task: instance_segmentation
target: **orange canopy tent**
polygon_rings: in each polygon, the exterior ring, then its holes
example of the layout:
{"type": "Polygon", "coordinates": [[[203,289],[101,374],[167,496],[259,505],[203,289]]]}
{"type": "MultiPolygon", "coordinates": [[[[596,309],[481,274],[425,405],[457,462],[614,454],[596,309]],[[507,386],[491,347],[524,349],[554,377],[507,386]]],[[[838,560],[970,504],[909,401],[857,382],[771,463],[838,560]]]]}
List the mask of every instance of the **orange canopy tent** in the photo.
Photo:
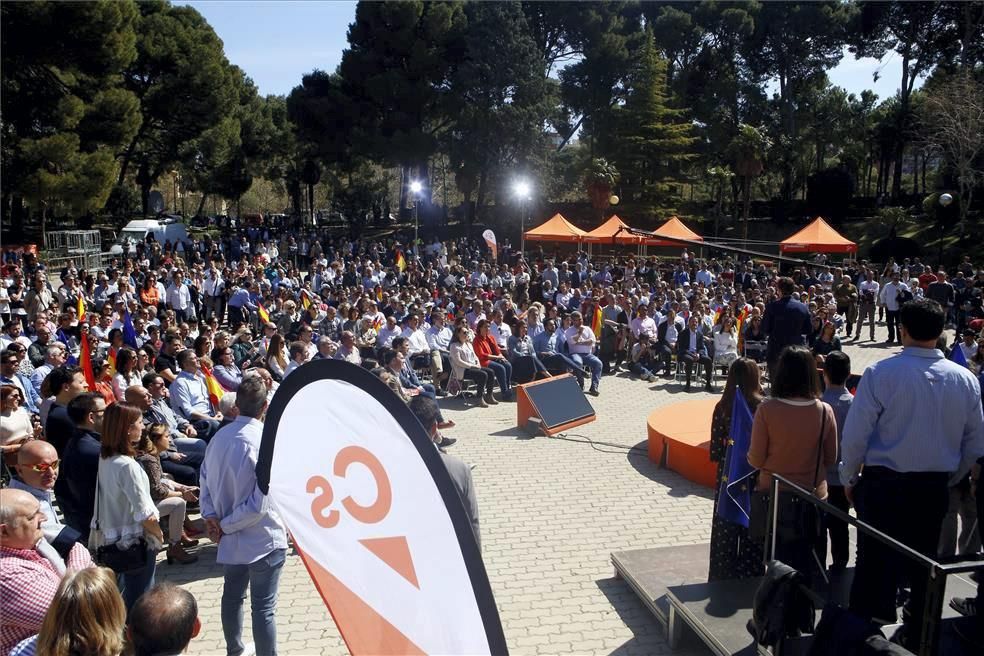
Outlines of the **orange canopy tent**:
{"type": "Polygon", "coordinates": [[[853,253],[857,251],[857,245],[841,235],[819,216],[813,222],[780,243],[780,252],[814,252],[837,253],[853,253]]]}
{"type": "Polygon", "coordinates": [[[679,242],[658,238],[664,237],[694,241],[703,241],[703,238],[685,225],[678,217],[674,216],[667,221],[654,232],[654,236],[644,238],[643,243],[648,246],[681,246],[679,242]]]}
{"type": "Polygon", "coordinates": [[[618,232],[621,229],[630,227],[615,214],[608,221],[591,231],[584,236],[583,241],[587,243],[596,243],[609,244],[614,243],[620,245],[638,245],[642,238],[626,231],[618,232]]]}
{"type": "Polygon", "coordinates": [[[558,213],[544,223],[524,233],[525,239],[535,241],[580,242],[587,233],[573,225],[558,213]]]}

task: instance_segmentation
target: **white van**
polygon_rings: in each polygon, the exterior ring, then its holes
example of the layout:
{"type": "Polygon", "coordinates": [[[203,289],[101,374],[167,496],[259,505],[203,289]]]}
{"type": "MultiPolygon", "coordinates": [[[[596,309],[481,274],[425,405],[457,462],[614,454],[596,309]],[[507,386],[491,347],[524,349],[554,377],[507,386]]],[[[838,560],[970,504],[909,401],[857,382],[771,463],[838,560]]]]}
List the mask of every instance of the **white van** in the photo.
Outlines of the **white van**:
{"type": "Polygon", "coordinates": [[[163,246],[166,241],[170,241],[172,245],[179,241],[188,241],[188,235],[186,227],[177,217],[165,217],[158,219],[140,219],[130,221],[119,234],[117,243],[111,247],[110,254],[119,255],[123,253],[126,245],[126,253],[136,253],[136,243],[146,240],[148,234],[153,234],[156,241],[163,246]]]}

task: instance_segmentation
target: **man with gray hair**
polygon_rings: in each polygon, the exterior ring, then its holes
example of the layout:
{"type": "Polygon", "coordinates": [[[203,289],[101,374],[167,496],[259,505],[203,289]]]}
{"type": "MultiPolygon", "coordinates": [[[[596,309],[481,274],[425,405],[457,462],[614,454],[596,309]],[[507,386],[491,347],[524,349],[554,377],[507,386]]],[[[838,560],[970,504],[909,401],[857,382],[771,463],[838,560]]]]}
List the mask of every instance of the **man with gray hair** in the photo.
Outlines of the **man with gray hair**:
{"type": "Polygon", "coordinates": [[[285,561],[287,544],[286,531],[282,520],[257,487],[256,467],[263,429],[262,419],[267,409],[267,386],[260,376],[245,377],[236,394],[236,405],[240,414],[230,424],[218,430],[208,445],[200,473],[201,487],[200,504],[210,540],[218,544],[217,562],[224,566],[224,585],[221,606],[221,617],[228,655],[242,654],[245,648],[242,641],[243,606],[247,588],[251,590],[252,630],[257,656],[269,656],[277,653],[276,627],[274,618],[280,577],[285,561]]]}
{"type": "Polygon", "coordinates": [[[43,364],[36,368],[31,377],[31,381],[36,392],[40,393],[42,382],[52,370],[66,364],[68,353],[66,346],[58,342],[53,342],[47,347],[45,355],[45,360],[43,364]]]}

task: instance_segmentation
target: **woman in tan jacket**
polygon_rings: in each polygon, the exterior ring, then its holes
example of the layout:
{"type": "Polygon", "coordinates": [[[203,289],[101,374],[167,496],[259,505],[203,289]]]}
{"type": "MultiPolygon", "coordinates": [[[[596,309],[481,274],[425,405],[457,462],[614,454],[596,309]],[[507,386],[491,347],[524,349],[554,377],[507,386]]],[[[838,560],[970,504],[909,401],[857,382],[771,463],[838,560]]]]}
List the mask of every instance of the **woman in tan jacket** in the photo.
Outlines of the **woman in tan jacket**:
{"type": "MultiPolygon", "coordinates": [[[[819,499],[827,499],[827,488],[824,471],[838,461],[836,420],[832,408],[820,400],[820,383],[814,356],[803,346],[789,346],[781,353],[769,396],[758,408],[754,416],[751,442],[748,453],[748,463],[759,469],[757,491],[770,490],[773,472],[814,493],[819,499]]],[[[817,572],[817,561],[826,569],[826,541],[822,526],[822,513],[817,513],[808,501],[795,498],[792,492],[782,492],[780,499],[775,558],[810,576],[817,572]]]]}

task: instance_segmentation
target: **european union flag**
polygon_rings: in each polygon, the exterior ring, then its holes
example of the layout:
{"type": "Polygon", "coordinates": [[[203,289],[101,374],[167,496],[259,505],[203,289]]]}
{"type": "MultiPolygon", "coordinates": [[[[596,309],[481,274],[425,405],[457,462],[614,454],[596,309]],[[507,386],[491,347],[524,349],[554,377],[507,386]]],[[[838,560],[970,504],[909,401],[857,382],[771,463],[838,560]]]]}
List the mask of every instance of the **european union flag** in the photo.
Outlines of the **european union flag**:
{"type": "Polygon", "coordinates": [[[122,330],[123,342],[135,350],[139,348],[136,334],[129,311],[125,310],[122,330]]]}
{"type": "Polygon", "coordinates": [[[718,498],[718,515],[728,521],[748,527],[751,504],[751,491],[752,481],[751,476],[756,470],[747,462],[747,454],[750,446],[753,417],[741,391],[737,390],[734,399],[724,471],[718,498]]]}
{"type": "Polygon", "coordinates": [[[959,342],[954,344],[949,357],[949,360],[966,368],[969,368],[968,362],[959,342]]]}

